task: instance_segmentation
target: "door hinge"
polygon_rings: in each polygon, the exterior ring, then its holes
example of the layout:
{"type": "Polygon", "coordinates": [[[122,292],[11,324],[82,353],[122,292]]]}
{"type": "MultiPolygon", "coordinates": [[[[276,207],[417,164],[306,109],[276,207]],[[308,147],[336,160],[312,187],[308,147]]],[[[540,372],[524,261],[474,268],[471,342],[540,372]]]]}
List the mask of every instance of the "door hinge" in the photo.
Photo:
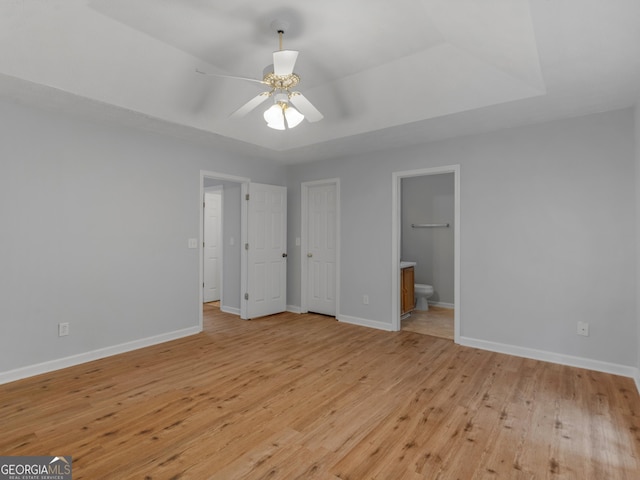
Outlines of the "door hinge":
{"type": "Polygon", "coordinates": [[[245,293],[244,298],[245,300],[249,300],[249,294],[247,293],[245,293]]]}
{"type": "Polygon", "coordinates": [[[249,201],[250,197],[250,194],[246,194],[245,196],[245,200],[249,201]]]}
{"type": "Polygon", "coordinates": [[[249,248],[249,243],[245,243],[245,250],[248,250],[249,248]]]}

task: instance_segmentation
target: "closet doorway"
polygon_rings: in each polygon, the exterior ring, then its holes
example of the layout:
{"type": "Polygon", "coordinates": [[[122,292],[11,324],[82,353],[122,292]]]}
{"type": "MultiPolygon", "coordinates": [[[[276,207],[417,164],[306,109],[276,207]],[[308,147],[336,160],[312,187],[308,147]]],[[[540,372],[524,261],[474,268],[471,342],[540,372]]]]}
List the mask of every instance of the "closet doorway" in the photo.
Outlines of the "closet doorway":
{"type": "Polygon", "coordinates": [[[339,309],[339,290],[340,251],[339,247],[340,203],[340,184],[339,179],[329,179],[313,182],[305,182],[301,184],[302,237],[301,246],[301,309],[302,313],[311,312],[337,317],[339,309]]]}

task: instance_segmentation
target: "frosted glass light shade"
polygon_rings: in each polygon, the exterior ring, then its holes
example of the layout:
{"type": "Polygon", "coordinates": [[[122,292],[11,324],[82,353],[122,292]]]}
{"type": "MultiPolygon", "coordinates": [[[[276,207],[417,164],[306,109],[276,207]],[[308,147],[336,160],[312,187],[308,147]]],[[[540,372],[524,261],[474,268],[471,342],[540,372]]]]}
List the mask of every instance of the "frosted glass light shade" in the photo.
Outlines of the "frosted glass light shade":
{"type": "Polygon", "coordinates": [[[293,128],[297,126],[304,119],[304,115],[303,115],[296,109],[290,106],[284,109],[284,116],[286,117],[288,128],[293,128]]]}
{"type": "Polygon", "coordinates": [[[263,115],[268,127],[279,130],[284,130],[287,128],[291,129],[300,124],[304,117],[298,110],[285,103],[278,102],[265,111],[263,115]]]}
{"type": "Polygon", "coordinates": [[[264,112],[263,116],[267,123],[268,127],[279,130],[285,130],[285,119],[282,107],[278,104],[274,104],[268,109],[264,112]]]}

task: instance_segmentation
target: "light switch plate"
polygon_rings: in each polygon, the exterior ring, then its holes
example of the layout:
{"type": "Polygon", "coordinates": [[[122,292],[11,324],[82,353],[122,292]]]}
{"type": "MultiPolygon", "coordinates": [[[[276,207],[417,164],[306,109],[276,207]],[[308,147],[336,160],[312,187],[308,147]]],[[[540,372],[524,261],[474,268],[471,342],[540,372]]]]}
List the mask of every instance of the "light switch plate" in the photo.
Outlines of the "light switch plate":
{"type": "Polygon", "coordinates": [[[188,241],[188,248],[194,249],[197,248],[197,239],[195,238],[189,238],[188,241]]]}

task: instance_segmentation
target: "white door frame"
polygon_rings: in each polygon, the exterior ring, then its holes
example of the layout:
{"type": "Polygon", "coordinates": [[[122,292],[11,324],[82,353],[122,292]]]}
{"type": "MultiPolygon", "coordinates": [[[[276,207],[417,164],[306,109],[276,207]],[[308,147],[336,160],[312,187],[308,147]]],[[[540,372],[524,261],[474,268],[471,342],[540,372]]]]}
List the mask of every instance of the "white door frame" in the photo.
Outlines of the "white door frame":
{"type": "Polygon", "coordinates": [[[392,172],[392,275],[391,309],[392,331],[399,331],[401,327],[399,298],[400,294],[400,272],[401,238],[401,182],[403,178],[450,173],[454,174],[454,285],[454,342],[459,344],[460,332],[460,241],[460,165],[454,165],[396,172],[392,172]]]}
{"type": "MultiPolygon", "coordinates": [[[[204,196],[204,182],[205,178],[233,182],[241,184],[241,194],[244,199],[248,190],[249,178],[230,175],[212,171],[208,171],[200,170],[199,199],[199,218],[202,219],[204,214],[204,206],[202,200],[204,196]]],[[[199,268],[198,297],[199,327],[201,332],[203,328],[203,290],[202,286],[203,282],[203,250],[201,247],[204,240],[203,222],[199,220],[199,268]]],[[[247,242],[247,206],[245,201],[241,201],[241,246],[247,242]]],[[[241,249],[241,290],[240,295],[246,291],[247,274],[247,261],[245,248],[241,249]]],[[[240,317],[246,320],[246,302],[240,298],[240,317]]]]}
{"type": "Polygon", "coordinates": [[[336,318],[338,318],[340,310],[340,261],[341,257],[340,252],[340,207],[340,178],[332,178],[323,180],[304,182],[301,183],[301,247],[300,251],[301,273],[301,313],[308,313],[307,298],[307,264],[306,257],[308,249],[308,219],[307,215],[309,187],[323,185],[336,185],[336,217],[335,221],[336,243],[335,293],[336,305],[336,318]]]}

